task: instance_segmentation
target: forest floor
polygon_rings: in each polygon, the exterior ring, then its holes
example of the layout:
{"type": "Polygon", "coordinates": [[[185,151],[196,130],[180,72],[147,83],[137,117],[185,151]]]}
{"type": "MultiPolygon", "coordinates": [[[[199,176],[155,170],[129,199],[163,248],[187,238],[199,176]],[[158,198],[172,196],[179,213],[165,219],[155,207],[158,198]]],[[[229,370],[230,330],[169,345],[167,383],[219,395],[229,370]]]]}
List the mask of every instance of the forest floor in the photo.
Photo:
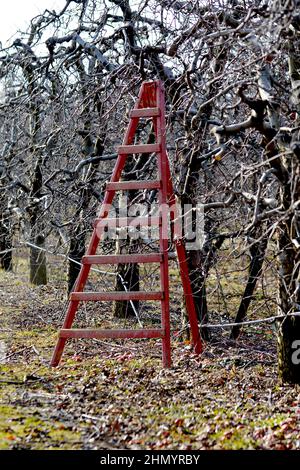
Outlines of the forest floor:
{"type": "Polygon", "coordinates": [[[169,370],[161,368],[160,347],[158,340],[117,342],[79,340],[68,343],[60,367],[52,369],[48,366],[65,306],[65,295],[57,281],[43,287],[33,287],[13,273],[0,272],[0,449],[183,449],[300,449],[300,388],[280,385],[277,375],[275,335],[268,324],[248,328],[236,344],[228,340],[228,331],[214,330],[212,341],[200,358],[192,355],[187,341],[172,340],[173,367],[169,370]]]}

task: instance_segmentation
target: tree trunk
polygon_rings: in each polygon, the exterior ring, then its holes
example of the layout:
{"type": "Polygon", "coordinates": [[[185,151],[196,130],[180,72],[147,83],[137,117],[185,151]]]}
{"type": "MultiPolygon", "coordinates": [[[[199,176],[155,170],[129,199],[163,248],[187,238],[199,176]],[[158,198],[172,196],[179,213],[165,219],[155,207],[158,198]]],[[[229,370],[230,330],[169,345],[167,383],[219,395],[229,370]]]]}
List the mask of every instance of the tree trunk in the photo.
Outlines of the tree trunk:
{"type": "Polygon", "coordinates": [[[300,316],[288,316],[282,321],[278,323],[278,360],[279,376],[283,382],[294,384],[300,384],[300,316]]]}
{"type": "Polygon", "coordinates": [[[299,249],[296,249],[291,240],[290,237],[293,220],[290,217],[281,227],[278,243],[279,251],[279,260],[280,264],[279,271],[279,313],[285,315],[289,315],[281,321],[277,322],[278,330],[278,363],[279,375],[283,382],[296,384],[300,384],[300,317],[292,316],[292,314],[300,303],[299,274],[299,268],[300,258],[299,249]]]}
{"type": "MultiPolygon", "coordinates": [[[[128,291],[132,290],[137,291],[139,290],[139,264],[118,264],[115,288],[116,291],[125,291],[125,285],[128,291]]],[[[131,302],[127,301],[115,301],[114,316],[117,318],[121,318],[134,317],[135,315],[134,308],[137,312],[139,309],[139,302],[140,301],[136,300],[131,302]],[[133,303],[134,309],[132,306],[133,303]]]]}
{"type": "Polygon", "coordinates": [[[11,231],[4,221],[0,221],[0,267],[6,271],[11,271],[12,269],[12,235],[11,231]]]}
{"type": "MultiPolygon", "coordinates": [[[[92,216],[88,212],[93,192],[93,186],[88,183],[92,181],[98,169],[101,160],[91,163],[86,171],[82,176],[82,180],[85,184],[78,194],[78,200],[76,209],[73,216],[77,224],[75,228],[70,234],[69,260],[68,275],[68,292],[70,293],[73,289],[81,268],[80,264],[83,256],[85,255],[86,229],[87,225],[86,222],[87,215],[92,216]]],[[[102,133],[95,138],[93,138],[92,124],[93,120],[91,112],[95,104],[99,115],[99,119],[101,123],[103,108],[103,103],[99,94],[95,93],[93,103],[88,99],[89,95],[93,96],[90,79],[83,66],[80,60],[76,63],[82,84],[81,94],[83,99],[86,103],[82,110],[81,117],[84,123],[83,128],[78,130],[78,135],[82,138],[81,147],[81,153],[85,160],[93,156],[98,157],[102,156],[104,148],[106,123],[102,123],[102,133]]]]}
{"type": "Polygon", "coordinates": [[[30,152],[34,163],[34,168],[31,179],[31,189],[29,195],[31,199],[40,200],[31,205],[28,211],[30,224],[30,241],[34,246],[30,246],[30,282],[36,285],[42,285],[47,284],[47,275],[46,256],[44,251],[38,248],[45,248],[45,237],[43,233],[45,226],[43,200],[42,202],[43,190],[43,164],[44,160],[40,149],[41,139],[41,111],[40,103],[37,97],[36,79],[33,67],[23,65],[23,72],[27,82],[28,93],[30,97],[29,106],[29,129],[31,140],[30,152]]]}
{"type": "MultiPolygon", "coordinates": [[[[250,262],[248,279],[242,298],[235,320],[235,323],[241,323],[245,319],[250,304],[253,299],[253,294],[256,287],[257,281],[261,274],[267,245],[267,239],[263,239],[263,240],[252,244],[250,248],[251,262],[250,262]]],[[[230,338],[235,340],[239,336],[241,329],[241,325],[235,325],[232,329],[230,338]]]]}
{"type": "MultiPolygon", "coordinates": [[[[277,323],[278,329],[278,363],[279,375],[282,381],[293,384],[300,384],[300,316],[292,316],[292,313],[300,310],[300,259],[299,240],[300,227],[299,218],[296,208],[300,198],[300,170],[299,145],[300,136],[299,132],[293,136],[294,142],[292,146],[295,158],[287,160],[290,177],[290,181],[285,184],[282,190],[282,201],[288,214],[289,208],[293,207],[294,211],[294,216],[289,216],[284,223],[281,224],[278,242],[279,254],[279,314],[289,315],[284,320],[277,323]]],[[[292,89],[291,100],[294,104],[297,110],[297,118],[294,125],[299,126],[300,115],[299,82],[300,77],[299,68],[300,63],[298,46],[295,40],[299,32],[298,28],[294,32],[294,36],[291,35],[288,45],[289,49],[289,72],[292,89]]]]}
{"type": "Polygon", "coordinates": [[[81,267],[80,263],[81,263],[82,258],[85,254],[85,243],[86,235],[84,230],[82,230],[82,225],[78,225],[75,230],[70,241],[69,255],[68,280],[68,293],[70,293],[73,289],[81,267]]]}
{"type": "MultiPolygon", "coordinates": [[[[45,252],[37,248],[31,246],[30,251],[30,282],[35,285],[47,285],[47,274],[46,257],[45,252]]],[[[45,248],[45,239],[43,235],[38,235],[32,239],[34,245],[40,248],[45,248]]]]}
{"type": "MultiPolygon", "coordinates": [[[[38,203],[30,209],[29,213],[30,215],[30,227],[31,231],[30,240],[32,244],[30,247],[30,282],[36,285],[43,285],[47,284],[47,270],[46,255],[44,250],[45,246],[45,237],[43,233],[45,226],[44,216],[41,205],[38,203]]],[[[40,157],[37,161],[34,171],[32,182],[31,196],[39,199],[43,184],[43,181],[41,165],[41,160],[40,157]]]]}

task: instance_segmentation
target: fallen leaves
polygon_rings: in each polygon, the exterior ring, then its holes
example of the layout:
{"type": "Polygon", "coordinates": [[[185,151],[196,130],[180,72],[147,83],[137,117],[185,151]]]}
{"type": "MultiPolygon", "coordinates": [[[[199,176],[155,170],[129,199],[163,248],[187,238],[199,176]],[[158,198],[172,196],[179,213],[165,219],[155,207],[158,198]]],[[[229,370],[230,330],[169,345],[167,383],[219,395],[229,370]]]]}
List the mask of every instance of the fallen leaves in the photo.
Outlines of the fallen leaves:
{"type": "MultiPolygon", "coordinates": [[[[6,364],[0,364],[0,448],[29,448],[108,449],[112,448],[131,449],[279,449],[300,449],[300,400],[299,389],[278,386],[275,360],[271,360],[275,353],[274,344],[264,341],[263,334],[247,336],[234,346],[219,335],[215,343],[208,344],[201,359],[191,353],[189,342],[173,342],[174,367],[170,370],[162,369],[156,341],[120,343],[71,341],[62,366],[56,369],[49,369],[48,364],[56,334],[56,325],[45,328],[45,322],[59,321],[58,302],[51,302],[51,308],[41,304],[37,292],[31,309],[18,295],[30,295],[30,288],[23,290],[18,288],[10,301],[16,313],[5,317],[9,327],[4,339],[9,347],[6,364]],[[45,320],[39,325],[37,314],[45,320]],[[17,309],[18,301],[25,309],[17,309]]],[[[54,290],[49,288],[42,291],[46,301],[52,298],[54,290]]]]}

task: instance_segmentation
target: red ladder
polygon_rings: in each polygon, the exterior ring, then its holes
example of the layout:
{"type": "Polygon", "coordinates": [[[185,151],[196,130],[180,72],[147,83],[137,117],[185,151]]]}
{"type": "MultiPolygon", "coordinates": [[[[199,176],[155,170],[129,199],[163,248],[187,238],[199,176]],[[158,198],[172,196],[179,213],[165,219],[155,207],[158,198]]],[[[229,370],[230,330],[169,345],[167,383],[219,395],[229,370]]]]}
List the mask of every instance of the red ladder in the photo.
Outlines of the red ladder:
{"type": "MultiPolygon", "coordinates": [[[[110,224],[123,227],[131,224],[129,218],[109,219],[108,209],[113,201],[116,191],[138,189],[154,189],[158,190],[160,208],[169,207],[173,209],[170,213],[171,229],[172,237],[174,233],[174,222],[177,218],[175,200],[166,148],[165,111],[164,90],[160,81],[143,82],[134,110],[130,114],[130,121],[124,138],[123,145],[118,148],[118,158],[110,181],[107,185],[104,200],[98,216],[86,254],[82,259],[82,265],[70,299],[63,326],[59,333],[59,337],[51,361],[51,366],[57,366],[60,361],[67,339],[72,338],[160,338],[162,342],[162,355],[164,367],[171,367],[170,332],[169,296],[168,251],[167,220],[168,216],[163,208],[160,216],[144,217],[138,217],[138,225],[156,224],[159,226],[160,252],[148,254],[108,255],[96,255],[96,251],[105,227],[110,224]],[[112,330],[104,329],[71,329],[80,302],[85,301],[111,301],[124,300],[156,300],[161,302],[161,329],[137,329],[133,330],[123,329],[112,330]],[[133,291],[105,292],[83,292],[92,265],[130,263],[156,263],[160,263],[160,292],[133,291]],[[123,169],[129,154],[157,153],[159,179],[151,181],[119,181],[123,169]],[[155,144],[133,145],[135,135],[140,118],[152,118],[156,140],[155,144]]],[[[202,352],[202,347],[197,318],[189,276],[185,249],[182,238],[174,238],[180,270],[191,331],[192,341],[196,355],[202,352]]]]}

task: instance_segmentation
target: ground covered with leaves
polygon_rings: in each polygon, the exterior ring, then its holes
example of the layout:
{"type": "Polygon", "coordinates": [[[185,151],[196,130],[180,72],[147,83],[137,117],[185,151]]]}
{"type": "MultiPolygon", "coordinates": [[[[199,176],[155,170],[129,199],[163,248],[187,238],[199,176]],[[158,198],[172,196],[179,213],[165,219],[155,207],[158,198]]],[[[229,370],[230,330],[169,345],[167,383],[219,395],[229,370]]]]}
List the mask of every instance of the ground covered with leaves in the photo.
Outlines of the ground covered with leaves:
{"type": "MultiPolygon", "coordinates": [[[[172,338],[173,369],[167,370],[161,369],[160,346],[158,340],[115,342],[97,340],[69,342],[60,367],[53,369],[48,366],[65,307],[65,294],[59,283],[53,282],[44,287],[32,287],[15,274],[0,272],[0,449],[7,449],[210,449],[300,449],[300,387],[284,386],[278,382],[275,336],[269,325],[248,328],[236,344],[228,340],[228,330],[214,330],[212,342],[206,346],[204,354],[200,358],[192,355],[188,342],[172,338]]],[[[104,312],[104,320],[109,323],[108,312],[104,312]]]]}

